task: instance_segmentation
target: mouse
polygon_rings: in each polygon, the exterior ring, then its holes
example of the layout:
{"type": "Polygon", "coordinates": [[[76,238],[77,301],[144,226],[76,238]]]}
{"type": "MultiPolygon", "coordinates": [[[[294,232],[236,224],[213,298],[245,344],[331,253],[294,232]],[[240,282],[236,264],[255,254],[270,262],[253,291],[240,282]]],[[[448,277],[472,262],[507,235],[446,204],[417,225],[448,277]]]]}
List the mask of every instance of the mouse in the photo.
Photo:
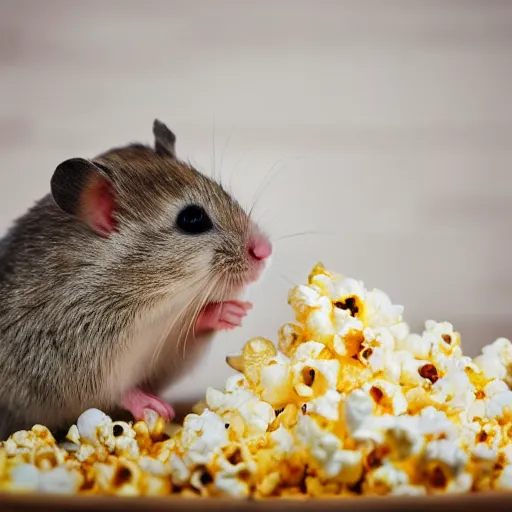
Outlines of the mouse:
{"type": "Polygon", "coordinates": [[[273,248],[269,238],[236,199],[222,185],[176,155],[176,135],[161,120],[153,120],[154,144],[131,143],[110,149],[92,158],[72,157],[58,164],[52,174],[47,195],[35,202],[27,212],[12,223],[0,244],[0,439],[5,440],[12,432],[41,424],[54,431],[71,425],[85,409],[126,410],[136,420],[142,420],[148,408],[169,422],[174,416],[173,406],[161,398],[163,392],[197,364],[216,332],[240,326],[252,305],[241,298],[249,285],[257,282],[270,262],[273,248]]]}

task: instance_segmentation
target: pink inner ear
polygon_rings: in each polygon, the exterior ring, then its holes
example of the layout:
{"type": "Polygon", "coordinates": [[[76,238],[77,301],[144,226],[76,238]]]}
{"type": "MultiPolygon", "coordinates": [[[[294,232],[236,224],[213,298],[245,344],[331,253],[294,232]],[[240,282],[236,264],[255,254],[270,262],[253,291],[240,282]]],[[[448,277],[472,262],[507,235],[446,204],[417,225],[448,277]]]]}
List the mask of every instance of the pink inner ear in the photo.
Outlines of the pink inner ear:
{"type": "Polygon", "coordinates": [[[81,203],[83,220],[96,232],[102,236],[107,237],[111,235],[116,229],[116,223],[113,217],[115,206],[115,198],[111,184],[102,176],[98,176],[92,180],[84,192],[81,203]]]}

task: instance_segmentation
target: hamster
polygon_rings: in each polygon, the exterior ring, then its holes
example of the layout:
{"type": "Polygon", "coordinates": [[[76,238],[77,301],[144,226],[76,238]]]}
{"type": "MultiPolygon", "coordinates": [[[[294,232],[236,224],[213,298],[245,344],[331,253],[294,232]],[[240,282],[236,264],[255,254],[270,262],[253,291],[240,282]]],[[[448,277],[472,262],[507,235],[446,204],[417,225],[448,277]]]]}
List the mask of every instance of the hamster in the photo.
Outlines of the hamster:
{"type": "Polygon", "coordinates": [[[92,159],[71,158],[57,166],[51,179],[51,191],[13,224],[0,245],[0,440],[20,429],[27,429],[38,423],[54,430],[69,427],[84,410],[93,407],[108,411],[119,408],[129,411],[136,420],[143,418],[145,409],[152,409],[168,421],[174,415],[173,408],[158,396],[197,361],[214,331],[238,327],[251,305],[238,299],[246,286],[258,280],[270,259],[273,245],[236,200],[217,183],[175,156],[175,134],[157,119],[153,123],[154,147],[132,144],[111,149],[92,159]]]}

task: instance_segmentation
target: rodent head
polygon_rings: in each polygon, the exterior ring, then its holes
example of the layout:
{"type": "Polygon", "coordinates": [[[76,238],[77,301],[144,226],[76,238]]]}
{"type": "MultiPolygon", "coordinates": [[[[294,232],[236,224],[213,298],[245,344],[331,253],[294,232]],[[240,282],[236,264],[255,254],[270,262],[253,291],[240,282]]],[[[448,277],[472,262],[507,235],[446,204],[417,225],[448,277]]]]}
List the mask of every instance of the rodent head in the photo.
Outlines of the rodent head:
{"type": "Polygon", "coordinates": [[[77,158],[66,160],[56,168],[51,181],[52,195],[57,205],[62,211],[79,219],[83,224],[82,235],[90,245],[100,248],[103,267],[109,272],[118,293],[140,295],[148,298],[183,292],[186,296],[192,294],[210,302],[225,300],[234,296],[248,284],[258,279],[272,251],[270,242],[235,199],[218,184],[175,156],[175,135],[159,120],[154,121],[155,148],[138,144],[112,149],[91,160],[77,158]]]}

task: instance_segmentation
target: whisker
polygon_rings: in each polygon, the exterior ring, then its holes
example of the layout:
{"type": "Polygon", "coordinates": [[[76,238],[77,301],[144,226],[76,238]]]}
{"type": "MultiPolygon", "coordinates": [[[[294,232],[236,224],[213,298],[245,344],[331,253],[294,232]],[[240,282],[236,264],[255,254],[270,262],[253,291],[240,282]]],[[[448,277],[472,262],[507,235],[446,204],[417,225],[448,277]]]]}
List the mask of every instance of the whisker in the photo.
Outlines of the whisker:
{"type": "MultiPolygon", "coordinates": [[[[194,327],[201,309],[203,301],[206,303],[206,299],[204,293],[202,299],[198,300],[200,298],[200,294],[198,294],[194,297],[197,301],[196,305],[191,308],[190,313],[187,318],[187,322],[182,324],[179,334],[180,344],[182,344],[182,358],[185,358],[186,352],[187,341],[194,327]]],[[[191,302],[191,307],[193,304],[191,302]]]]}
{"type": "Polygon", "coordinates": [[[202,289],[196,294],[194,295],[187,305],[186,310],[186,315],[183,319],[183,321],[180,326],[177,337],[177,348],[182,347],[181,354],[184,360],[186,356],[186,352],[187,340],[189,333],[191,324],[193,326],[197,316],[196,308],[194,308],[194,304],[200,296],[202,292],[202,289]]]}
{"type": "Polygon", "coordinates": [[[221,179],[217,180],[216,175],[216,158],[215,137],[215,127],[216,129],[215,122],[215,115],[213,118],[213,123],[212,144],[212,162],[213,170],[212,175],[214,180],[219,182],[220,185],[221,181],[221,179]]]}
{"type": "MultiPolygon", "coordinates": [[[[255,194],[254,202],[249,212],[250,217],[258,202],[261,198],[266,190],[279,174],[282,171],[288,169],[284,164],[280,167],[276,167],[280,164],[287,159],[283,157],[273,164],[271,168],[267,173],[263,179],[255,194]],[[273,173],[269,178],[269,176],[273,171],[273,173]]],[[[295,157],[294,160],[299,160],[304,157],[295,157]]]]}
{"type": "Polygon", "coordinates": [[[258,217],[258,219],[255,219],[256,224],[265,231],[271,233],[275,231],[278,225],[277,221],[285,219],[286,221],[286,212],[281,209],[277,212],[270,208],[265,208],[258,217]]]}
{"type": "Polygon", "coordinates": [[[296,283],[295,283],[283,274],[280,274],[279,277],[284,280],[288,284],[292,286],[296,286],[296,283]]]}
{"type": "MultiPolygon", "coordinates": [[[[190,315],[190,319],[188,327],[183,338],[183,348],[182,357],[185,358],[185,356],[187,341],[188,340],[192,330],[195,326],[195,322],[202,309],[207,303],[211,292],[214,288],[218,281],[218,277],[217,279],[213,279],[211,285],[207,291],[203,294],[203,298],[198,304],[194,311],[194,313],[190,315]]],[[[180,334],[181,337],[181,331],[180,334]]]]}
{"type": "MultiPolygon", "coordinates": [[[[269,208],[265,208],[261,213],[258,218],[259,219],[254,219],[257,224],[259,225],[263,225],[263,220],[264,216],[271,210],[269,208]]],[[[277,217],[275,214],[273,218],[275,218],[277,217]]],[[[272,220],[271,218],[270,220],[272,220]]]]}
{"type": "Polygon", "coordinates": [[[157,374],[157,366],[165,343],[173,328],[176,323],[178,316],[176,316],[170,323],[168,327],[163,332],[158,342],[157,347],[153,354],[149,365],[151,369],[151,375],[157,374]]]}
{"type": "Polygon", "coordinates": [[[311,235],[320,236],[336,236],[340,234],[336,233],[330,232],[306,231],[303,231],[305,232],[300,232],[289,234],[283,236],[277,237],[272,239],[273,242],[276,242],[284,240],[301,236],[311,235]]]}
{"type": "MultiPolygon", "coordinates": [[[[154,369],[157,364],[166,341],[172,330],[183,314],[188,306],[190,301],[185,303],[185,307],[180,310],[173,318],[169,325],[165,330],[157,343],[157,347],[154,353],[150,362],[150,367],[154,369]]],[[[175,297],[179,297],[181,293],[190,289],[190,286],[194,286],[200,282],[200,278],[196,278],[185,290],[185,288],[173,293],[175,293],[175,297]]]]}
{"type": "Polygon", "coordinates": [[[235,172],[239,167],[244,158],[244,156],[240,156],[233,166],[230,174],[232,180],[233,175],[234,177],[235,172]]]}
{"type": "Polygon", "coordinates": [[[183,344],[182,357],[185,358],[186,346],[187,338],[189,334],[190,326],[194,324],[197,316],[197,308],[192,309],[194,304],[197,300],[203,293],[203,289],[199,289],[197,293],[192,296],[190,301],[187,304],[184,310],[188,314],[184,319],[182,323],[178,332],[177,341],[177,348],[179,348],[181,344],[183,344]],[[185,335],[182,334],[185,330],[185,335]]]}
{"type": "MultiPolygon", "coordinates": [[[[232,130],[226,141],[222,150],[221,158],[220,163],[219,170],[222,177],[222,173],[224,158],[227,148],[231,140],[233,134],[232,130]]],[[[230,175],[229,178],[229,185],[228,183],[229,190],[231,190],[232,180],[232,175],[230,175]]]]}
{"type": "Polygon", "coordinates": [[[253,198],[253,204],[249,211],[248,215],[251,216],[253,211],[257,204],[257,203],[261,197],[261,195],[267,187],[270,182],[272,181],[282,168],[283,167],[276,167],[285,160],[285,157],[282,157],[273,164],[264,176],[258,187],[255,192],[253,198]],[[276,168],[277,168],[277,172],[274,172],[276,168]]]}
{"type": "Polygon", "coordinates": [[[165,345],[165,343],[178,319],[178,316],[176,316],[173,321],[171,321],[169,325],[162,334],[158,342],[157,347],[151,359],[150,364],[150,368],[152,368],[151,374],[157,373],[155,368],[158,364],[162,350],[165,345]]]}
{"type": "Polygon", "coordinates": [[[189,320],[187,328],[185,330],[185,334],[183,337],[183,330],[184,324],[180,330],[180,337],[183,341],[183,357],[185,354],[186,346],[186,342],[191,333],[191,329],[195,326],[195,322],[201,310],[206,304],[212,291],[217,284],[220,276],[212,279],[211,285],[206,291],[202,290],[195,296],[196,300],[201,294],[202,298],[189,316],[189,320]]]}

